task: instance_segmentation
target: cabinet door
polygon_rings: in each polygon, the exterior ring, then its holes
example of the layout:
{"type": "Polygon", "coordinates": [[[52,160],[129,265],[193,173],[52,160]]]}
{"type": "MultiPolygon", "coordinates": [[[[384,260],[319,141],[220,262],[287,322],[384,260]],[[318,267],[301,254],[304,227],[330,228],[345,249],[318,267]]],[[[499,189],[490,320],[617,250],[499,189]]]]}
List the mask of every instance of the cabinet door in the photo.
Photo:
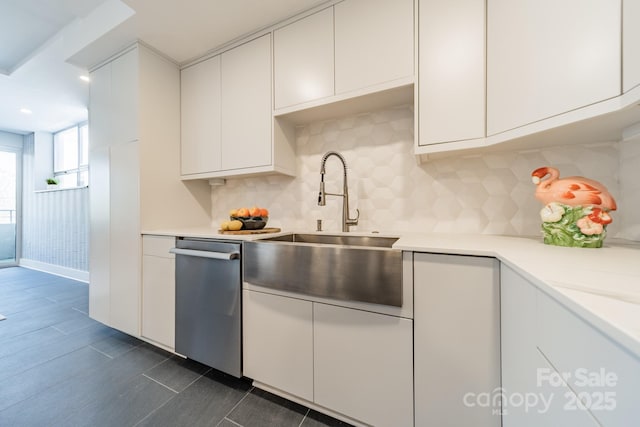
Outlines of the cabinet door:
{"type": "MultiPolygon", "coordinates": [[[[90,182],[89,188],[90,236],[89,267],[90,274],[89,293],[89,313],[91,318],[108,325],[110,324],[110,231],[110,217],[109,146],[92,147],[92,145],[89,154],[90,173],[89,178],[90,182]]],[[[94,129],[90,127],[90,131],[93,139],[94,129]]]]}
{"type": "Polygon", "coordinates": [[[413,375],[412,320],[322,304],[314,303],[313,309],[314,327],[314,403],[328,408],[371,425],[382,426],[413,426],[413,375]]]}
{"type": "MultiPolygon", "coordinates": [[[[551,365],[565,377],[568,384],[581,398],[602,426],[640,426],[640,409],[638,405],[638,384],[640,384],[640,359],[587,323],[575,314],[543,292],[538,292],[537,307],[537,344],[540,351],[549,361],[551,365]]],[[[567,400],[563,398],[563,403],[570,404],[567,400]]],[[[546,384],[554,384],[547,380],[546,384]]]]}
{"type": "Polygon", "coordinates": [[[640,84],[640,25],[637,24],[640,22],[640,3],[636,0],[624,0],[623,5],[623,62],[624,66],[623,73],[623,91],[626,92],[640,84]]]}
{"type": "Polygon", "coordinates": [[[499,427],[501,423],[499,408],[467,404],[474,399],[465,397],[490,394],[500,387],[500,306],[498,261],[493,258],[489,258],[415,253],[414,258],[414,345],[416,426],[470,425],[481,427],[499,427]]]}
{"type": "MultiPolygon", "coordinates": [[[[528,393],[537,393],[538,389],[536,381],[539,363],[539,359],[535,340],[536,334],[536,288],[510,268],[501,264],[501,346],[502,368],[502,387],[510,395],[517,395],[524,396],[528,393]]],[[[523,405],[503,406],[503,427],[538,427],[542,425],[536,415],[535,408],[528,412],[523,405]]]]}
{"type": "Polygon", "coordinates": [[[112,114],[113,116],[111,91],[112,89],[111,64],[108,63],[93,71],[90,75],[89,120],[89,129],[90,135],[89,142],[91,150],[108,146],[111,142],[112,136],[112,114]]]}
{"type": "Polygon", "coordinates": [[[619,95],[621,86],[621,0],[598,0],[586,2],[579,0],[567,0],[559,2],[554,0],[488,0],[487,115],[487,132],[491,135],[598,102],[619,95]]]}
{"type": "Polygon", "coordinates": [[[274,31],[274,54],[275,108],[277,109],[334,95],[334,44],[333,21],[333,8],[329,8],[274,31]]]}
{"type": "Polygon", "coordinates": [[[419,76],[418,81],[419,145],[425,145],[485,137],[485,131],[485,4],[485,0],[420,0],[418,4],[419,22],[419,76]]]}
{"type": "Polygon", "coordinates": [[[221,98],[221,120],[222,126],[221,141],[222,169],[226,170],[265,166],[272,164],[272,138],[271,125],[272,121],[271,94],[271,44],[270,35],[268,34],[221,54],[221,77],[222,81],[221,98]]]}
{"type": "Polygon", "coordinates": [[[501,392],[504,402],[502,410],[502,427],[577,426],[594,427],[599,425],[590,413],[575,400],[575,394],[567,385],[542,353],[538,350],[537,333],[537,304],[539,293],[536,287],[510,268],[501,264],[501,327],[502,349],[502,387],[501,392]]]}
{"type": "Polygon", "coordinates": [[[348,0],[335,5],[335,93],[339,94],[410,76],[414,74],[414,31],[413,0],[348,0]]]}
{"type": "Polygon", "coordinates": [[[216,56],[181,71],[181,171],[182,175],[219,171],[221,167],[220,122],[220,89],[220,57],[216,56]]]}
{"type": "Polygon", "coordinates": [[[175,349],[175,257],[168,252],[175,244],[175,237],[153,236],[143,236],[142,288],[142,317],[141,332],[142,336],[159,343],[171,349],[175,349]]]}
{"type": "Polygon", "coordinates": [[[138,100],[139,86],[138,77],[139,73],[138,60],[138,49],[136,48],[111,61],[112,87],[112,124],[113,143],[126,142],[130,142],[138,139],[138,100]]]}
{"type": "Polygon", "coordinates": [[[137,337],[140,333],[139,321],[140,313],[140,255],[141,251],[139,219],[140,215],[139,204],[139,147],[137,142],[132,142],[115,144],[110,147],[110,248],[109,252],[110,266],[110,326],[137,337]]]}
{"type": "Polygon", "coordinates": [[[313,401],[313,325],[312,302],[244,290],[243,295],[243,375],[265,384],[309,401],[313,401]]]}

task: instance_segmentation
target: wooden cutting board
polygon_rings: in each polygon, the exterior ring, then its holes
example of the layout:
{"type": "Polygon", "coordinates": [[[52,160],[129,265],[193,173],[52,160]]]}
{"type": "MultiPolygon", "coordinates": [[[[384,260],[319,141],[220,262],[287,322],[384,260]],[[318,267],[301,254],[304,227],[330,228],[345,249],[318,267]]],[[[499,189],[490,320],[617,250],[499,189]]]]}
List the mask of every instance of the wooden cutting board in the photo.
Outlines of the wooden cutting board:
{"type": "Polygon", "coordinates": [[[266,228],[255,230],[249,230],[227,231],[219,230],[217,231],[221,234],[234,235],[242,235],[259,234],[276,233],[282,231],[280,230],[282,229],[273,227],[274,228],[270,228],[264,227],[266,228]]]}

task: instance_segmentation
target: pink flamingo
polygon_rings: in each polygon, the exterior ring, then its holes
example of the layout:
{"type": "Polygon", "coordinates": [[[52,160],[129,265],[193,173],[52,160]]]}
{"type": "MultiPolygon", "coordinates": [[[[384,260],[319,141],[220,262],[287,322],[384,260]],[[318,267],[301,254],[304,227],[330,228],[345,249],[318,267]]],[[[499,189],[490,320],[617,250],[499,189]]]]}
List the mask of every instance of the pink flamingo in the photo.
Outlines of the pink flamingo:
{"type": "Polygon", "coordinates": [[[537,185],[535,197],[546,205],[552,202],[556,202],[571,206],[589,206],[589,205],[601,207],[604,211],[616,210],[617,206],[615,201],[605,186],[598,182],[583,177],[575,176],[559,179],[559,171],[552,167],[541,167],[532,172],[532,182],[537,185]],[[551,175],[548,179],[542,180],[546,175],[551,175]]]}

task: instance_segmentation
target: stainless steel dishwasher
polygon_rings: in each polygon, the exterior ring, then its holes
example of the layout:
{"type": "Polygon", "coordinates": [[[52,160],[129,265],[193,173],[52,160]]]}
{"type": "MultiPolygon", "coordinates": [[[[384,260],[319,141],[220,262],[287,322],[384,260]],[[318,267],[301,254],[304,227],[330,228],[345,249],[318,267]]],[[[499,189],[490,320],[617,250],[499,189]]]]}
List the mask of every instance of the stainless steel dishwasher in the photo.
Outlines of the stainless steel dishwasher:
{"type": "Polygon", "coordinates": [[[237,377],[241,377],[241,244],[237,242],[203,239],[177,239],[176,247],[170,250],[176,254],[176,302],[175,319],[176,323],[175,348],[177,353],[237,377]]]}

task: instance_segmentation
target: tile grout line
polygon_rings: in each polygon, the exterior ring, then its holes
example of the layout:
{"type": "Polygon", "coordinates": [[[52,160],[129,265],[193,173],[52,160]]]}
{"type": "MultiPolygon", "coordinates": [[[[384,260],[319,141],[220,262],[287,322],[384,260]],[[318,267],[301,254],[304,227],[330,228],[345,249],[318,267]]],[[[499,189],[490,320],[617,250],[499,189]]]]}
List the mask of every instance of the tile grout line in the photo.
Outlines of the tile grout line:
{"type": "Polygon", "coordinates": [[[88,316],[88,313],[79,309],[75,307],[71,307],[71,309],[77,311],[82,314],[84,314],[88,316]]]}
{"type": "Polygon", "coordinates": [[[220,422],[219,424],[218,422],[218,425],[223,421],[225,420],[237,426],[242,427],[243,427],[242,425],[226,417],[224,417],[220,422]]]}
{"type": "MultiPolygon", "coordinates": [[[[216,425],[216,427],[217,427],[221,424],[224,419],[228,419],[228,416],[238,407],[255,388],[256,387],[251,386],[251,387],[245,394],[229,411],[216,425]]],[[[231,419],[228,420],[232,421],[231,419]]]]}
{"type": "Polygon", "coordinates": [[[142,376],[162,386],[175,393],[176,394],[180,393],[179,392],[166,385],[155,379],[150,377],[145,373],[142,373],[142,376]]]}
{"type": "MultiPolygon", "coordinates": [[[[163,404],[159,407],[155,409],[148,414],[132,426],[134,427],[138,426],[138,425],[158,411],[170,402],[175,396],[168,400],[163,404]]],[[[163,386],[176,393],[176,396],[180,393],[154,379],[143,373],[142,375],[147,378],[163,386]]],[[[183,391],[187,389],[190,386],[196,381],[204,376],[204,375],[212,369],[210,368],[203,374],[202,374],[188,385],[187,385],[183,391]]],[[[152,369],[158,366],[163,363],[167,362],[171,358],[167,358],[167,359],[155,365],[152,369]]]]}
{"type": "Polygon", "coordinates": [[[90,344],[88,347],[105,356],[113,360],[114,358],[114,357],[98,349],[92,345],[90,344]]]}
{"type": "Polygon", "coordinates": [[[137,426],[145,420],[150,417],[166,405],[171,401],[178,395],[176,393],[176,395],[167,400],[167,401],[157,408],[153,410],[133,425],[132,427],[136,427],[137,426]]]}
{"type": "Polygon", "coordinates": [[[301,427],[306,419],[307,419],[308,415],[310,411],[310,408],[307,408],[307,412],[305,414],[303,418],[298,426],[299,427],[301,427]]]}
{"type": "Polygon", "coordinates": [[[63,334],[64,335],[68,335],[70,334],[60,329],[53,325],[50,326],[50,327],[55,330],[63,334]]]}
{"type": "Polygon", "coordinates": [[[185,390],[192,385],[197,381],[200,379],[213,369],[214,368],[209,368],[209,369],[201,374],[195,379],[186,386],[184,387],[183,391],[185,390]]]}

